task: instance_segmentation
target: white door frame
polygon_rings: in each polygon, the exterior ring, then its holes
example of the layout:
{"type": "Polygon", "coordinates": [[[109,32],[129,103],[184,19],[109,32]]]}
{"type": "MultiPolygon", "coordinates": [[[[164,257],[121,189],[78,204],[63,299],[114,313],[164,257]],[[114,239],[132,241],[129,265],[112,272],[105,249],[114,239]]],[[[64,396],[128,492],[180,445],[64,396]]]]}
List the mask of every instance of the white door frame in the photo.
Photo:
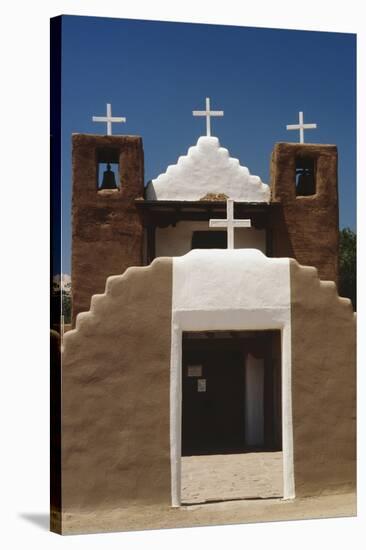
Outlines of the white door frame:
{"type": "Polygon", "coordinates": [[[280,309],[250,311],[250,314],[239,310],[229,311],[173,311],[172,317],[170,388],[170,444],[171,466],[171,505],[178,508],[181,504],[181,442],[182,420],[182,336],[184,331],[235,330],[281,330],[281,362],[282,428],[283,468],[283,499],[295,499],[295,491],[293,457],[292,395],[291,388],[291,335],[290,310],[279,308],[280,309]]]}

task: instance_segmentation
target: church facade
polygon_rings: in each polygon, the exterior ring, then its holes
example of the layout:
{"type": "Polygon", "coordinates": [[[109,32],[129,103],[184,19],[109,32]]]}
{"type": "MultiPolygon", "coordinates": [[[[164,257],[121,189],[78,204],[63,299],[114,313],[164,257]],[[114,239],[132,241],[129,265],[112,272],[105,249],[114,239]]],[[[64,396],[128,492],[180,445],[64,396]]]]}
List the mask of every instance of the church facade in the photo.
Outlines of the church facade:
{"type": "Polygon", "coordinates": [[[177,162],[145,187],[142,137],[73,134],[73,240],[72,249],[73,329],[64,336],[62,367],[62,413],[60,505],[53,509],[54,530],[67,532],[67,513],[135,507],[157,506],[167,510],[181,506],[181,459],[185,456],[231,452],[283,451],[283,499],[349,492],[355,489],[356,470],[355,415],[355,318],[350,300],[338,296],[338,227],[337,148],[333,145],[276,143],[271,158],[271,185],[265,184],[225,150],[215,136],[203,136],[177,162]]]}
{"type": "Polygon", "coordinates": [[[236,248],[258,248],[268,257],[293,257],[301,264],[317,267],[321,280],[338,281],[338,231],[337,146],[290,143],[275,144],[271,160],[271,186],[264,184],[236,159],[231,158],[227,150],[221,147],[217,137],[202,136],[193,147],[163,174],[144,187],[144,163],[142,138],[134,136],[107,136],[74,134],[73,139],[73,237],[72,260],[73,295],[73,319],[80,312],[89,309],[91,295],[103,292],[106,278],[124,271],[127,267],[147,265],[156,257],[184,255],[194,247],[226,248],[226,231],[209,230],[209,219],[226,217],[226,198],[235,200],[235,217],[251,219],[251,229],[237,229],[236,234],[236,248]],[[115,164],[117,177],[113,189],[99,186],[98,175],[107,163],[115,164]]]}

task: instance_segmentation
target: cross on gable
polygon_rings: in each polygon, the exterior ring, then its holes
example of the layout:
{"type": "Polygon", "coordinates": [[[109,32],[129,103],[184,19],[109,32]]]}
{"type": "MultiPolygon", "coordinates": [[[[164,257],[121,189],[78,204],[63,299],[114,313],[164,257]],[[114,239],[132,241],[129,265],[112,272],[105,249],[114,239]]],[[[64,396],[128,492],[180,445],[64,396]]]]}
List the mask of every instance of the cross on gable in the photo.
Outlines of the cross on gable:
{"type": "Polygon", "coordinates": [[[211,111],[210,108],[210,98],[206,97],[206,110],[202,111],[198,111],[196,110],[192,111],[193,116],[205,116],[206,118],[206,134],[207,136],[211,136],[211,117],[220,117],[224,116],[224,111],[211,111]]]}
{"type": "Polygon", "coordinates": [[[118,122],[122,123],[127,121],[125,117],[113,117],[112,115],[112,111],[111,104],[107,102],[106,116],[93,116],[92,118],[93,122],[106,122],[107,124],[107,135],[112,135],[112,123],[116,123],[118,122]]]}
{"type": "Polygon", "coordinates": [[[304,130],[307,129],[313,129],[317,128],[317,124],[313,123],[308,124],[304,124],[303,116],[303,112],[301,110],[299,113],[299,124],[290,125],[286,125],[286,129],[289,130],[299,130],[300,132],[300,143],[304,143],[304,130]]]}
{"type": "Polygon", "coordinates": [[[213,219],[209,220],[209,227],[222,227],[227,228],[227,249],[234,249],[234,229],[240,227],[251,228],[251,219],[244,219],[240,220],[234,219],[234,199],[227,199],[227,219],[213,219]]]}

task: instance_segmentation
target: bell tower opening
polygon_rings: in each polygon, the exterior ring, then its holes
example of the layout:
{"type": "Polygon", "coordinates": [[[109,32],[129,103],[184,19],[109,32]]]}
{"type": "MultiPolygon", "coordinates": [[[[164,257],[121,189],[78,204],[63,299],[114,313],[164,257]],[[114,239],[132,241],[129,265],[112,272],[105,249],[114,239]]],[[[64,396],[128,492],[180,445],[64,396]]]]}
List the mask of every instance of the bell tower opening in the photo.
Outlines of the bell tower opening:
{"type": "Polygon", "coordinates": [[[98,163],[98,191],[107,189],[110,190],[120,190],[119,166],[117,163],[98,163]]]}
{"type": "Polygon", "coordinates": [[[296,196],[298,197],[316,195],[316,174],[315,159],[311,157],[302,157],[295,157],[296,190],[296,196]]]}
{"type": "Polygon", "coordinates": [[[105,149],[97,150],[97,191],[110,190],[120,191],[121,186],[119,151],[112,149],[105,149]]]}

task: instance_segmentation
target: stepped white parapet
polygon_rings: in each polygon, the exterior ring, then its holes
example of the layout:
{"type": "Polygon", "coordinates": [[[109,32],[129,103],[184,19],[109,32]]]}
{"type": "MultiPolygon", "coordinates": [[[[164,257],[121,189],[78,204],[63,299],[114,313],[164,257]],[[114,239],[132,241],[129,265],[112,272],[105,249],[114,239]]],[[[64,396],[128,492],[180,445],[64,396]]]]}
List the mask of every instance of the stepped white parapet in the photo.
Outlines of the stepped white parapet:
{"type": "Polygon", "coordinates": [[[191,201],[199,200],[210,194],[224,194],[228,198],[241,202],[270,202],[270,187],[261,181],[260,177],[251,175],[247,167],[241,166],[238,159],[231,158],[227,149],[221,147],[217,137],[204,136],[199,138],[196,145],[189,148],[186,156],[179,157],[177,164],[169,166],[166,171],[148,184],[146,191],[146,200],[168,200],[191,201]]]}

